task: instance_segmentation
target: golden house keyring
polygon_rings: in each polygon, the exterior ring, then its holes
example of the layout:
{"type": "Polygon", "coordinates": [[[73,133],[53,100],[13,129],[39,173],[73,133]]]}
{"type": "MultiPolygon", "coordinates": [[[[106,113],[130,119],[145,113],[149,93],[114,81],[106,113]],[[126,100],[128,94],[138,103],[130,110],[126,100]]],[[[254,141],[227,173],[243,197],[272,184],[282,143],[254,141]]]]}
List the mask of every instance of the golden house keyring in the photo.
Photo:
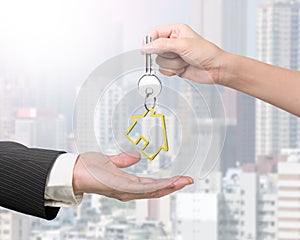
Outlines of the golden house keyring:
{"type": "MultiPolygon", "coordinates": [[[[165,118],[164,114],[156,114],[154,109],[156,104],[157,97],[158,97],[162,89],[162,85],[159,79],[152,70],[152,59],[151,54],[146,54],[146,73],[139,79],[138,84],[138,90],[141,96],[145,97],[144,105],[146,109],[144,113],[140,115],[136,115],[131,117],[132,123],[126,133],[126,136],[132,144],[137,145],[142,140],[144,141],[144,145],[142,146],[141,151],[149,160],[153,160],[160,152],[162,150],[167,151],[169,150],[168,145],[167,133],[166,129],[165,118]],[[145,116],[149,116],[155,118],[159,118],[163,136],[164,142],[160,146],[154,153],[150,154],[147,151],[147,147],[150,143],[148,139],[142,134],[135,139],[129,136],[131,132],[135,127],[137,123],[137,119],[141,119],[147,117],[145,116]],[[147,101],[152,98],[153,102],[152,106],[148,106],[147,101]]],[[[151,37],[146,35],[146,44],[151,42],[151,37]]]]}

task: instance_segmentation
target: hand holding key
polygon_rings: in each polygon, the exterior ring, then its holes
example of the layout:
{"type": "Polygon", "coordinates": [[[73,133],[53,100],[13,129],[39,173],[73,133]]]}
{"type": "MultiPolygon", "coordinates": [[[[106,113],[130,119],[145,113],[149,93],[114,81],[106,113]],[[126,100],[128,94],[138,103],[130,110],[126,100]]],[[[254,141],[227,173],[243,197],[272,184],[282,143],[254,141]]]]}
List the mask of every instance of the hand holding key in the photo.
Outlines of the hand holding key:
{"type": "Polygon", "coordinates": [[[211,83],[219,83],[221,78],[220,73],[223,62],[222,59],[225,52],[221,49],[201,37],[188,26],[184,24],[175,24],[173,25],[166,25],[153,28],[148,34],[152,37],[152,42],[143,45],[143,51],[148,54],[152,53],[158,55],[156,61],[160,68],[160,72],[168,76],[176,75],[200,83],[208,84],[211,83]]]}
{"type": "Polygon", "coordinates": [[[299,106],[300,102],[299,94],[300,84],[300,72],[278,67],[239,55],[228,53],[201,37],[188,26],[184,24],[176,24],[154,27],[149,33],[154,41],[143,46],[144,53],[153,53],[158,54],[156,61],[159,66],[162,73],[166,75],[176,75],[199,83],[210,84],[219,84],[245,93],[254,97],[258,98],[293,114],[300,116],[300,110],[299,106]]]}

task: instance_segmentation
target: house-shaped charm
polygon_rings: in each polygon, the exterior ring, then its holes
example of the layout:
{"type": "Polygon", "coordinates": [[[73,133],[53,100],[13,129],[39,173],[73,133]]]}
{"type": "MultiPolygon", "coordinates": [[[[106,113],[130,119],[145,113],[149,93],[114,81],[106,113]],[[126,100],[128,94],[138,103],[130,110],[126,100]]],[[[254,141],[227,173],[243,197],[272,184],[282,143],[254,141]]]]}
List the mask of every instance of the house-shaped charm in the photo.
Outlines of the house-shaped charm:
{"type": "Polygon", "coordinates": [[[162,114],[156,114],[155,110],[151,107],[148,107],[145,112],[141,115],[136,115],[131,117],[132,123],[126,133],[126,136],[132,144],[137,145],[143,140],[144,144],[141,149],[141,151],[149,160],[153,160],[159,153],[161,150],[168,151],[169,149],[168,144],[166,127],[164,115],[162,114]],[[149,139],[144,135],[142,133],[139,137],[134,137],[130,136],[130,134],[138,124],[138,121],[141,120],[145,119],[146,117],[155,118],[155,120],[159,120],[160,129],[161,129],[163,137],[163,143],[153,152],[155,153],[149,153],[148,148],[150,144],[151,144],[149,139]]]}

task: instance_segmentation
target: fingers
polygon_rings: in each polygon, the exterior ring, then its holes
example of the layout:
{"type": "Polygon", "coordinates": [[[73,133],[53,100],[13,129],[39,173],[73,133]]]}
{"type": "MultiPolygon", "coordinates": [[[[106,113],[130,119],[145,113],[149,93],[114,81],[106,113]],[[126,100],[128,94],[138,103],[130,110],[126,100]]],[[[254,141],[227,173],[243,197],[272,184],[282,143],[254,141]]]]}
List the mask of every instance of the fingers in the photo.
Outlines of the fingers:
{"type": "Polygon", "coordinates": [[[161,68],[160,67],[159,72],[166,76],[174,76],[176,75],[180,77],[183,77],[184,72],[185,74],[186,69],[184,68],[177,70],[169,69],[165,69],[161,68]]]}
{"type": "Polygon", "coordinates": [[[176,177],[164,179],[153,179],[153,182],[148,179],[138,178],[134,181],[128,179],[127,175],[127,179],[123,179],[123,180],[119,182],[118,190],[129,193],[149,193],[166,188],[171,187],[175,187],[179,185],[181,186],[184,185],[188,185],[193,183],[193,179],[189,177],[176,177]]]}
{"type": "Polygon", "coordinates": [[[179,23],[177,24],[171,24],[167,25],[157,26],[151,29],[148,33],[152,38],[154,40],[158,39],[159,38],[172,38],[187,37],[192,36],[195,34],[193,30],[187,25],[185,24],[179,23]]]}
{"type": "Polygon", "coordinates": [[[167,76],[172,76],[176,75],[181,76],[185,71],[187,66],[189,66],[189,64],[182,59],[178,54],[171,52],[164,52],[163,50],[159,50],[155,52],[159,54],[158,55],[156,59],[156,63],[158,64],[160,68],[159,71],[163,74],[167,76]]]}
{"type": "Polygon", "coordinates": [[[157,54],[167,52],[172,52],[176,53],[180,55],[184,52],[187,45],[186,39],[193,38],[198,36],[188,25],[184,24],[173,24],[169,25],[158,26],[153,28],[147,33],[152,37],[152,42],[145,44],[144,42],[142,52],[152,54],[157,54]]]}
{"type": "Polygon", "coordinates": [[[182,58],[179,57],[175,58],[168,58],[160,56],[157,56],[156,61],[160,68],[167,69],[175,70],[183,69],[189,65],[189,64],[185,62],[182,58]]]}
{"type": "Polygon", "coordinates": [[[151,29],[148,33],[152,38],[154,40],[160,38],[169,38],[173,36],[174,35],[178,34],[178,25],[176,24],[173,24],[169,25],[164,25],[155,27],[151,29]]]}
{"type": "Polygon", "coordinates": [[[167,76],[171,76],[176,75],[181,76],[186,70],[186,68],[190,65],[187,63],[181,58],[177,55],[177,57],[175,58],[167,58],[161,55],[159,55],[156,59],[156,61],[160,68],[159,71],[163,74],[167,76]]]}
{"type": "Polygon", "coordinates": [[[160,56],[165,58],[170,59],[178,58],[180,56],[178,54],[170,52],[164,52],[158,55],[160,55],[160,56]]]}
{"type": "Polygon", "coordinates": [[[139,153],[140,152],[130,152],[126,153],[122,153],[117,155],[112,156],[108,156],[108,157],[112,163],[114,163],[117,167],[121,168],[125,168],[133,165],[140,161],[141,157],[139,153]]]}
{"type": "Polygon", "coordinates": [[[158,39],[145,45],[143,45],[142,51],[143,53],[154,54],[161,54],[169,52],[172,52],[177,54],[180,55],[183,51],[185,47],[184,43],[183,45],[183,40],[185,39],[180,39],[162,38],[158,38],[158,39]]]}
{"type": "Polygon", "coordinates": [[[152,192],[153,193],[147,193],[143,195],[139,196],[140,197],[135,199],[145,199],[156,198],[160,198],[164,196],[168,195],[179,190],[183,189],[186,185],[183,185],[181,186],[166,188],[152,192]]]}
{"type": "Polygon", "coordinates": [[[185,71],[185,67],[187,64],[181,59],[179,55],[171,52],[164,52],[166,53],[161,53],[157,56],[156,61],[160,68],[159,71],[163,74],[167,76],[179,75],[179,73],[183,73],[185,71]],[[177,65],[178,70],[170,69],[173,67],[170,67],[172,61],[174,61],[173,65],[174,64],[177,65]],[[181,68],[178,66],[180,65],[184,66],[181,68]],[[169,61],[170,59],[170,63],[164,63],[169,61]]]}
{"type": "Polygon", "coordinates": [[[177,75],[176,72],[172,71],[173,70],[159,69],[159,72],[166,76],[170,76],[169,77],[177,75]]]}
{"type": "Polygon", "coordinates": [[[123,193],[119,195],[119,200],[124,201],[126,201],[138,199],[142,199],[159,198],[170,194],[183,188],[188,185],[192,184],[194,182],[192,178],[188,177],[177,177],[177,181],[176,181],[171,185],[165,187],[161,189],[156,190],[151,192],[139,193],[123,193]]]}

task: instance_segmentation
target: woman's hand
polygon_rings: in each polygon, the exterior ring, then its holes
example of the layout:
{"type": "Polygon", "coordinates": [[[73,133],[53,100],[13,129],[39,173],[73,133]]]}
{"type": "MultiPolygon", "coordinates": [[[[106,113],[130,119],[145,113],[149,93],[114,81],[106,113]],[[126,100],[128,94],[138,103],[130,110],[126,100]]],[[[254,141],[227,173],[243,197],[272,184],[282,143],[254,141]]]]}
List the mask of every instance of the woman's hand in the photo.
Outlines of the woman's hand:
{"type": "Polygon", "coordinates": [[[171,25],[156,27],[151,30],[148,35],[152,35],[153,42],[143,46],[144,53],[158,53],[157,62],[162,73],[168,75],[177,75],[196,82],[206,84],[213,83],[229,87],[260,99],[285,110],[300,117],[300,93],[300,72],[282,68],[254,60],[246,57],[228,53],[222,50],[215,45],[205,40],[192,30],[189,26],[182,24],[171,25]]]}
{"type": "Polygon", "coordinates": [[[176,24],[172,25],[166,25],[153,28],[148,34],[152,37],[152,42],[146,45],[143,45],[143,52],[157,54],[156,61],[160,68],[160,72],[169,76],[176,75],[199,83],[209,84],[207,83],[219,83],[222,76],[223,63],[222,59],[226,52],[225,52],[215,45],[204,39],[195,32],[188,26],[184,24],[176,24]]]}

